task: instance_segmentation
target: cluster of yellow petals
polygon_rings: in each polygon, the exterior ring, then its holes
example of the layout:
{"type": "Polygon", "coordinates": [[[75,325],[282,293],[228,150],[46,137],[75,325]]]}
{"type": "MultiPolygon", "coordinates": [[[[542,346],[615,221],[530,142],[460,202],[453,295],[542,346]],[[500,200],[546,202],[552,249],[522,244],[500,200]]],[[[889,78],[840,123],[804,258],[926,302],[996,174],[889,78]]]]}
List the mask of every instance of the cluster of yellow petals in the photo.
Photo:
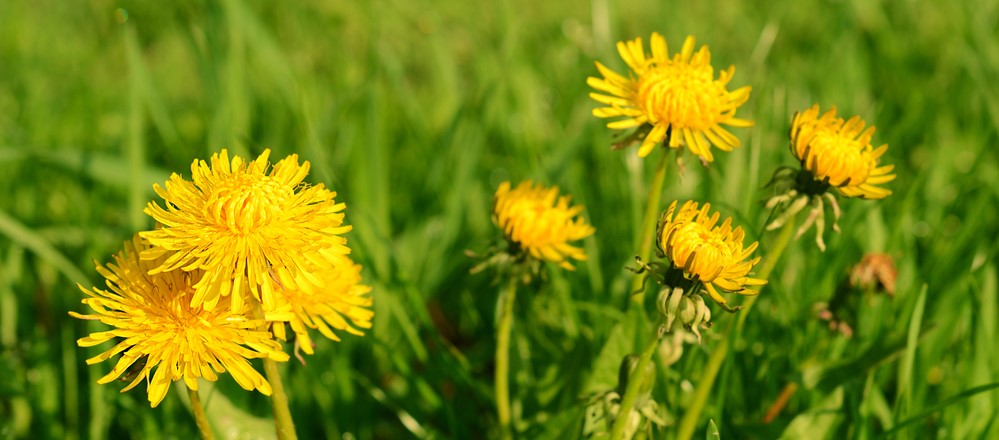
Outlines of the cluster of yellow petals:
{"type": "Polygon", "coordinates": [[[888,149],[887,143],[875,149],[870,143],[876,127],[872,126],[865,128],[865,122],[856,115],[848,120],[837,117],[835,106],[822,115],[817,104],[804,111],[796,113],[792,121],[791,135],[791,149],[804,168],[811,172],[816,180],[827,182],[836,188],[839,193],[847,197],[856,197],[874,199],[881,199],[891,194],[890,190],[876,186],[893,180],[895,175],[891,173],[894,165],[878,166],[878,160],[888,149]]]}
{"type": "Polygon", "coordinates": [[[313,354],[312,342],[307,329],[317,329],[323,336],[335,341],[341,340],[332,330],[341,330],[359,336],[363,335],[362,329],[371,329],[374,312],[371,310],[372,302],[370,295],[371,287],[361,284],[361,267],[345,256],[335,264],[313,275],[326,286],[318,292],[310,293],[288,288],[280,288],[278,293],[279,303],[277,309],[266,313],[267,320],[273,322],[272,329],[278,339],[287,340],[285,321],[291,327],[298,340],[298,345],[308,354],[313,354]]]}
{"type": "Polygon", "coordinates": [[[592,235],[596,230],[582,218],[577,216],[583,211],[582,205],[570,206],[570,196],[560,196],[558,187],[547,188],[541,185],[536,186],[528,180],[511,189],[510,181],[501,184],[494,196],[494,221],[504,232],[506,238],[537,259],[551,261],[569,270],[575,269],[568,259],[583,260],[587,259],[584,250],[569,243],[592,235]]]}
{"type": "Polygon", "coordinates": [[[718,291],[750,295],[758,293],[750,288],[765,285],[767,281],[749,277],[750,270],[759,262],[760,257],[747,260],[757,247],[759,242],[743,247],[745,233],[741,227],[731,228],[731,218],[726,218],[721,225],[717,225],[720,215],[716,213],[709,215],[710,204],[706,202],[700,210],[696,202],[688,201],[676,212],[677,201],[673,201],[659,221],[657,237],[657,245],[670,261],[674,267],[683,271],[685,278],[701,282],[713,300],[723,305],[727,302],[718,291]]]}
{"type": "Polygon", "coordinates": [[[596,66],[603,78],[589,77],[586,83],[601,93],[590,93],[591,98],[607,106],[593,110],[593,115],[602,118],[623,117],[607,125],[613,129],[629,129],[647,124],[651,126],[638,151],[640,157],[645,157],[669,135],[669,148],[679,148],[685,145],[691,152],[707,162],[713,161],[711,145],[727,152],[740,145],[739,140],[719,124],[737,127],[748,127],[753,125],[752,121],[735,117],[736,109],[748,100],[751,88],[746,86],[730,92],[726,88],[734,73],[734,65],[720,72],[716,79],[710,61],[710,53],[706,45],[695,51],[695,39],[691,36],[687,37],[680,52],[670,58],[665,38],[654,32],[650,40],[651,55],[645,53],[641,38],[617,44],[618,52],[632,71],[626,78],[597,62],[596,66]]]}
{"type": "Polygon", "coordinates": [[[312,275],[349,252],[343,235],[352,228],[343,224],[345,204],[334,201],[336,194],[320,184],[312,186],[302,183],[310,168],[307,161],[299,165],[297,155],[291,155],[270,167],[268,160],[270,151],[266,150],[255,160],[247,162],[237,155],[230,161],[226,150],[211,157],[211,163],[195,160],[191,166],[192,181],[173,174],[163,187],[153,186],[164,202],[164,207],[151,201],[144,210],[162,226],[140,234],[154,245],[142,253],[143,260],[164,257],[162,264],[153,268],[152,274],[180,269],[184,271],[202,270],[206,273],[196,285],[191,304],[213,309],[222,297],[230,296],[233,309],[240,309],[244,300],[241,295],[231,295],[247,286],[254,297],[268,309],[277,308],[276,279],[280,278],[286,287],[311,293],[324,287],[323,282],[312,275]]]}
{"type": "Polygon", "coordinates": [[[112,370],[97,382],[104,385],[124,375],[123,379],[132,381],[121,392],[129,391],[144,379],[148,384],[148,399],[153,408],[163,400],[172,382],[182,379],[191,390],[198,390],[198,377],[214,382],[220,373],[229,372],[238,384],[246,390],[257,390],[266,395],[271,395],[271,385],[251,365],[247,359],[267,357],[279,361],[288,361],[288,356],[267,330],[261,329],[265,321],[253,319],[247,303],[242,309],[231,309],[228,297],[221,299],[220,307],[210,310],[190,304],[190,296],[205,272],[198,270],[148,273],[164,262],[162,257],[150,260],[140,259],[139,255],[150,247],[136,235],[106,268],[98,265],[97,271],[106,278],[109,290],[80,288],[89,296],[83,301],[95,314],[85,315],[69,312],[76,318],[99,321],[113,328],[107,331],[96,332],[77,341],[81,347],[91,347],[116,338],[121,340],[114,347],[88,360],[87,364],[95,364],[121,354],[112,370]]]}
{"type": "Polygon", "coordinates": [[[164,187],[153,186],[165,204],[149,203],[145,211],[159,223],[154,231],[139,232],[107,268],[97,266],[112,291],[82,289],[89,297],[83,301],[97,314],[71,316],[98,321],[113,327],[78,340],[78,346],[91,347],[119,337],[118,345],[87,361],[91,365],[121,354],[114,368],[98,382],[107,383],[125,374],[132,389],[145,377],[151,406],[159,405],[173,381],[182,380],[194,391],[199,377],[214,381],[219,373],[228,371],[243,388],[271,394],[270,384],[250,366],[249,359],[264,357],[283,362],[289,359],[278,339],[287,340],[285,324],[290,325],[307,354],[314,353],[308,329],[315,329],[330,339],[339,340],[333,329],[361,335],[360,329],[370,328],[373,315],[370,287],[361,284],[361,267],[348,258],[350,250],[343,235],[352,228],[343,224],[345,204],[334,202],[335,193],[322,186],[303,183],[311,166],[292,155],[271,166],[267,149],[256,160],[246,161],[223,150],[209,161],[193,161],[191,182],[174,173],[164,187]]]}

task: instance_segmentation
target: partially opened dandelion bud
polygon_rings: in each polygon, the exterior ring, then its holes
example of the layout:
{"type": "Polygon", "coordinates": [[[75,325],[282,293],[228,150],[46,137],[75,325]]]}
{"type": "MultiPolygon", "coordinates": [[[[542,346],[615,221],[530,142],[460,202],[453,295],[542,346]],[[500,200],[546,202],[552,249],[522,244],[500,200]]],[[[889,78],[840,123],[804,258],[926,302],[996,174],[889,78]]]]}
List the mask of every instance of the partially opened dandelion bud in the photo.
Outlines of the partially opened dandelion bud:
{"type": "Polygon", "coordinates": [[[706,163],[713,161],[712,146],[726,152],[740,145],[739,140],[721,125],[748,127],[753,125],[752,121],[735,117],[736,109],[748,100],[751,88],[747,85],[730,92],[727,87],[734,74],[734,65],[720,72],[716,79],[710,62],[711,55],[706,45],[695,51],[695,38],[688,35],[679,53],[670,57],[666,41],[659,33],[653,33],[650,40],[650,54],[645,53],[641,38],[617,43],[618,52],[631,71],[626,76],[616,73],[597,61],[596,66],[603,78],[589,77],[586,83],[601,93],[591,93],[589,97],[607,106],[593,110],[593,115],[602,118],[622,118],[607,125],[613,129],[638,129],[632,137],[643,139],[637,153],[642,157],[648,156],[658,144],[665,142],[669,148],[677,149],[684,146],[706,163]]]}
{"type": "Polygon", "coordinates": [[[819,117],[819,107],[817,103],[807,110],[796,114],[792,122],[791,141],[792,150],[804,169],[810,171],[816,181],[823,182],[835,188],[842,196],[877,199],[887,197],[892,192],[877,185],[892,181],[896,176],[889,173],[894,169],[894,165],[878,166],[878,160],[888,149],[887,143],[875,148],[870,144],[875,130],[875,126],[865,127],[865,122],[856,115],[846,121],[837,117],[835,106],[819,117]]]}
{"type": "Polygon", "coordinates": [[[892,193],[879,185],[892,181],[896,176],[892,173],[893,165],[879,166],[879,159],[888,149],[887,143],[876,148],[870,144],[875,130],[875,126],[865,127],[865,123],[858,115],[847,120],[837,117],[835,107],[821,115],[817,104],[804,111],[794,114],[790,135],[792,152],[802,167],[797,173],[787,173],[785,169],[778,169],[772,181],[790,189],[781,191],[766,202],[766,206],[780,210],[778,216],[766,226],[768,230],[778,229],[809,205],[808,215],[796,232],[797,238],[814,225],[816,226],[816,244],[823,252],[826,248],[823,237],[825,222],[825,205],[829,206],[833,212],[833,229],[839,233],[838,220],[840,216],[840,208],[833,193],[850,198],[882,199],[892,193]]]}
{"type": "Polygon", "coordinates": [[[759,286],[765,285],[767,281],[749,277],[753,267],[760,261],[760,257],[749,258],[758,246],[756,241],[747,247],[743,245],[745,234],[741,227],[732,227],[730,218],[726,218],[721,225],[717,224],[720,216],[717,212],[710,216],[710,204],[706,203],[699,210],[696,202],[688,201],[677,211],[677,201],[673,201],[660,219],[657,236],[657,245],[661,253],[669,259],[674,275],[665,276],[668,285],[675,286],[681,283],[691,287],[703,287],[714,301],[728,310],[727,301],[720,293],[735,293],[743,295],[755,295],[759,286]]]}
{"type": "Polygon", "coordinates": [[[570,260],[586,260],[584,249],[569,243],[588,237],[596,231],[580,214],[584,208],[580,205],[570,206],[570,196],[560,196],[558,187],[548,188],[525,180],[513,189],[508,181],[501,184],[494,197],[493,220],[502,229],[510,247],[510,254],[516,257],[529,257],[539,261],[547,261],[555,263],[568,270],[575,270],[570,260]]]}
{"type": "Polygon", "coordinates": [[[248,292],[235,292],[219,300],[220,307],[208,309],[190,304],[196,285],[205,274],[201,270],[148,273],[151,269],[164,264],[164,255],[150,260],[139,259],[139,255],[150,248],[136,235],[115,258],[115,263],[96,267],[106,279],[109,290],[80,288],[89,296],[82,301],[96,313],[87,315],[70,312],[71,316],[81,319],[96,320],[112,327],[109,331],[98,332],[77,340],[80,347],[89,347],[119,338],[116,346],[86,361],[90,364],[102,362],[117,354],[121,354],[112,370],[97,382],[104,385],[137,368],[131,381],[121,392],[127,391],[145,380],[150,404],[155,407],[163,400],[172,382],[182,380],[191,390],[197,390],[199,377],[214,382],[220,373],[229,372],[239,385],[246,390],[257,390],[266,395],[272,394],[271,385],[251,365],[247,359],[266,358],[287,362],[288,356],[269,332],[259,329],[265,322],[251,318],[246,301],[242,308],[230,308],[230,301],[248,292]]]}
{"type": "Polygon", "coordinates": [[[659,328],[659,337],[672,332],[674,323],[678,322],[696,336],[701,342],[700,328],[710,328],[711,311],[707,306],[702,295],[706,294],[725,310],[733,312],[739,309],[727,306],[727,300],[721,293],[735,293],[743,295],[755,295],[759,287],[766,284],[765,280],[750,277],[752,268],[760,261],[760,257],[750,258],[759,244],[755,242],[747,247],[743,245],[744,233],[741,227],[732,228],[730,217],[718,226],[719,214],[709,215],[710,204],[705,204],[700,210],[696,202],[688,201],[677,211],[677,201],[673,201],[662,215],[658,224],[656,241],[659,255],[667,259],[668,263],[655,262],[647,264],[638,259],[639,268],[635,272],[646,273],[645,283],[652,281],[659,287],[656,304],[663,321],[659,328]]]}
{"type": "Polygon", "coordinates": [[[190,305],[213,309],[223,297],[232,296],[231,305],[234,310],[242,308],[242,296],[230,294],[248,287],[254,299],[270,309],[277,307],[274,295],[277,277],[287,287],[311,293],[323,289],[323,282],[311,275],[327,268],[339,257],[349,253],[344,236],[352,227],[343,224],[345,204],[335,202],[336,193],[328,190],[322,184],[310,185],[303,183],[310,167],[307,161],[299,164],[297,155],[292,155],[271,166],[268,160],[270,151],[266,150],[256,159],[248,162],[236,155],[230,161],[226,149],[212,156],[210,164],[196,159],[192,164],[191,182],[174,173],[164,186],[153,186],[165,205],[150,202],[144,211],[164,226],[140,234],[154,245],[142,252],[142,260],[160,260],[160,265],[150,266],[150,274],[179,270],[186,271],[203,270],[204,274],[194,287],[190,305]]]}

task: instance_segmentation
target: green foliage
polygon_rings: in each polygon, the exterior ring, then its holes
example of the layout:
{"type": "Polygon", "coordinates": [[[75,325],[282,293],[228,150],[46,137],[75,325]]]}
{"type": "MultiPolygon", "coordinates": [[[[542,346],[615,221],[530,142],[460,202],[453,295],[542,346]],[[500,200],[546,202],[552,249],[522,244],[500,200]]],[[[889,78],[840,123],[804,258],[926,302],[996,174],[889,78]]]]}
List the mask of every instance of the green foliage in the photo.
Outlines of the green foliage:
{"type": "Polygon", "coordinates": [[[709,419],[706,431],[706,440],[720,440],[720,434],[714,421],[709,419]]]}
{"type": "MultiPolygon", "coordinates": [[[[546,282],[520,288],[511,343],[511,386],[515,426],[523,438],[574,438],[580,433],[587,396],[615,386],[622,357],[640,350],[657,324],[654,305],[645,317],[626,310],[639,225],[653,161],[608,148],[617,135],[592,115],[586,76],[597,75],[593,60],[621,70],[614,43],[659,31],[675,51],[688,32],[711,48],[715,69],[736,65],[733,86],[751,85],[754,92],[738,115],[757,121],[752,129],[732,129],[744,146],[704,168],[687,154],[683,175],[670,165],[663,201],[704,200],[744,225],[765,256],[773,234],[759,234],[768,216],[759,202],[772,195],[761,188],[775,167],[795,164],[786,144],[791,114],[816,102],[877,125],[874,141],[891,145],[884,161],[897,164],[892,196],[882,201],[843,200],[842,236],[826,232],[827,252],[816,250],[810,233],[790,245],[753,308],[708,401],[699,430],[710,438],[878,438],[995,438],[999,408],[997,250],[999,231],[999,85],[999,5],[995,2],[806,1],[610,2],[465,2],[427,1],[337,2],[144,1],[36,2],[0,1],[0,353],[0,437],[43,438],[192,438],[198,434],[178,385],[158,409],[148,408],[143,386],[119,396],[120,383],[96,385],[111,365],[84,363],[99,350],[76,348],[75,340],[102,326],[69,318],[66,311],[82,309],[76,283],[102,284],[91,261],[105,262],[135,230],[153,227],[141,210],[154,196],[150,186],[223,148],[248,156],[272,147],[274,159],[296,153],[313,164],[310,180],[330,185],[346,203],[350,245],[375,293],[375,326],[366,336],[337,343],[321,339],[315,356],[281,365],[301,438],[481,438],[496,427],[492,382],[497,287],[486,274],[471,275],[466,249],[482,252],[501,235],[490,222],[491,195],[501,181],[531,178],[572,194],[598,232],[583,243],[590,258],[573,273],[550,266],[546,282]],[[848,272],[868,252],[885,252],[897,262],[895,297],[848,287],[848,272]],[[852,338],[830,331],[814,307],[847,288],[852,338]],[[769,423],[762,420],[791,382],[801,385],[769,423]]],[[[701,346],[687,345],[678,363],[659,368],[653,397],[670,424],[683,413],[720,333],[737,316],[718,312],[701,346]]],[[[201,397],[218,433],[266,431],[271,410],[264,395],[245,393],[225,375],[201,397]]],[[[655,437],[670,437],[676,426],[665,426],[655,437]]]]}

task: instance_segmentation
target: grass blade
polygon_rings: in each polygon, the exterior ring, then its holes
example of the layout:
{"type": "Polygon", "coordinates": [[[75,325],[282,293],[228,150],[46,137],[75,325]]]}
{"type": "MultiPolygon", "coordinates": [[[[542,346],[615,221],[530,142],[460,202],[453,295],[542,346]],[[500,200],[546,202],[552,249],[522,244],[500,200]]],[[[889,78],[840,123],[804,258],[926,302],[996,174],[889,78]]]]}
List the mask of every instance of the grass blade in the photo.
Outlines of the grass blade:
{"type": "Polygon", "coordinates": [[[709,419],[708,425],[707,427],[705,440],[720,440],[720,434],[718,429],[713,419],[709,419]]]}
{"type": "Polygon", "coordinates": [[[137,46],[135,31],[131,25],[126,25],[124,37],[129,69],[128,125],[125,146],[125,155],[127,159],[129,180],[127,213],[131,229],[136,230],[141,229],[145,221],[143,210],[146,203],[145,196],[146,191],[142,184],[142,171],[144,167],[146,151],[145,130],[145,115],[143,107],[143,83],[149,82],[145,70],[141,67],[143,63],[141,54],[137,46]]]}
{"type": "Polygon", "coordinates": [[[906,348],[900,368],[899,373],[899,388],[904,396],[898,401],[899,407],[897,408],[899,416],[904,415],[911,407],[912,396],[915,390],[912,381],[912,377],[922,321],[926,302],[926,298],[928,286],[924,284],[918,297],[916,305],[913,311],[908,330],[906,348]]]}
{"type": "Polygon", "coordinates": [[[83,285],[89,285],[89,278],[59,251],[46,240],[0,209],[0,234],[6,235],[13,241],[30,250],[67,277],[71,282],[83,285]]]}
{"type": "Polygon", "coordinates": [[[997,382],[968,389],[946,399],[945,399],[913,416],[900,422],[891,429],[882,433],[882,439],[899,431],[904,428],[917,422],[942,409],[978,394],[995,389],[999,388],[999,382],[997,382]]]}

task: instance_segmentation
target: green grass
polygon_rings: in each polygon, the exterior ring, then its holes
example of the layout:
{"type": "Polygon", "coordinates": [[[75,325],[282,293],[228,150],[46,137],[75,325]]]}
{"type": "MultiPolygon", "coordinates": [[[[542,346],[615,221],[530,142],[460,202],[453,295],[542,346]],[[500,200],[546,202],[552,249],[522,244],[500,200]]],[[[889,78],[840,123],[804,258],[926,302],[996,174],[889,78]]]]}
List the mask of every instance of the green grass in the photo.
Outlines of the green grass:
{"type": "MultiPolygon", "coordinates": [[[[490,219],[491,195],[501,181],[530,178],[559,186],[582,204],[597,233],[583,243],[590,257],[575,273],[549,269],[549,283],[519,289],[511,352],[513,414],[522,438],[577,438],[586,394],[615,387],[621,357],[640,351],[652,325],[625,312],[631,263],[653,160],[638,160],[633,151],[610,151],[614,134],[592,115],[586,77],[596,74],[595,59],[622,70],[613,43],[659,31],[675,51],[688,33],[711,47],[714,67],[737,66],[733,86],[752,85],[753,93],[739,115],[757,121],[752,129],[732,129],[745,145],[705,169],[687,156],[685,175],[670,167],[663,200],[706,200],[747,227],[754,239],[765,221],[763,184],[777,165],[793,165],[786,139],[791,115],[817,101],[878,125],[875,142],[891,144],[885,161],[897,165],[894,195],[880,202],[843,200],[842,236],[827,232],[828,252],[818,253],[810,233],[790,246],[746,322],[707,402],[696,436],[702,436],[712,420],[722,438],[863,438],[994,438],[999,436],[997,250],[999,231],[999,85],[999,2],[841,1],[775,2],[484,2],[408,1],[282,3],[186,0],[177,2],[0,2],[0,409],[0,436],[20,438],[193,438],[197,431],[178,383],[159,408],[149,409],[142,387],[119,396],[120,383],[95,384],[111,365],[84,365],[98,350],[77,348],[74,340],[99,328],[69,317],[83,296],[74,284],[102,285],[91,261],[105,262],[133,232],[153,226],[141,208],[154,197],[150,186],[223,148],[247,156],[271,147],[274,159],[297,153],[314,165],[310,180],[331,186],[348,205],[349,243],[374,290],[376,322],[366,337],[320,342],[308,365],[282,364],[301,438],[479,438],[496,431],[492,378],[497,287],[487,275],[470,275],[465,249],[481,251],[500,236],[490,219]],[[864,253],[877,251],[895,257],[899,272],[895,298],[850,291],[853,338],[833,334],[815,317],[814,304],[829,301],[864,253]],[[792,381],[800,387],[772,423],[761,421],[782,390],[792,381]]],[[[708,357],[734,316],[717,311],[703,345],[687,345],[679,363],[658,369],[654,397],[672,424],[685,413],[708,357]]],[[[272,437],[269,401],[224,377],[202,397],[217,430],[272,437]]],[[[670,439],[676,425],[655,433],[670,439]]],[[[762,256],[774,235],[763,235],[762,256]]]]}

